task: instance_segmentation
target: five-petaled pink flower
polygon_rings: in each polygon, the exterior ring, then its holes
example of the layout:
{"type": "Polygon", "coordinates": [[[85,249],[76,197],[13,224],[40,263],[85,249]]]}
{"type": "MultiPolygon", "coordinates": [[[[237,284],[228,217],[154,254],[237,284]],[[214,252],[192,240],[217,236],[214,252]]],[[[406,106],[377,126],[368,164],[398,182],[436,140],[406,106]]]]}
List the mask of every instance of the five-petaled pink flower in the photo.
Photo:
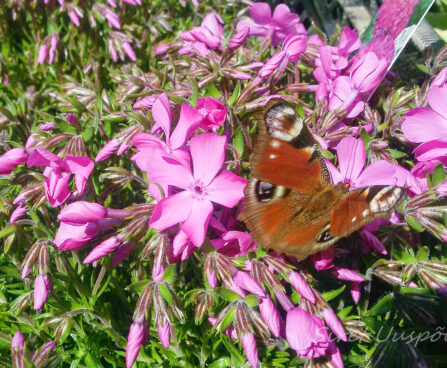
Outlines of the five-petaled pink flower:
{"type": "Polygon", "coordinates": [[[429,161],[444,157],[447,153],[447,84],[441,87],[435,85],[428,91],[427,98],[428,102],[431,108],[427,107],[419,107],[412,110],[405,115],[402,125],[402,130],[405,136],[410,142],[423,143],[415,149],[414,153],[419,161],[429,161]]]}
{"type": "Polygon", "coordinates": [[[150,226],[160,231],[182,222],[180,229],[187,234],[193,244],[199,246],[203,243],[209,220],[213,212],[213,202],[231,208],[235,206],[243,197],[243,190],[247,180],[239,177],[229,171],[224,171],[219,174],[225,158],[226,137],[210,133],[193,137],[190,142],[190,148],[193,165],[193,170],[186,164],[167,157],[159,161],[159,167],[154,172],[152,178],[157,183],[171,185],[184,190],[159,201],[149,222],[150,226]]]}
{"type": "Polygon", "coordinates": [[[266,38],[271,38],[272,46],[276,46],[289,35],[305,34],[305,27],[299,22],[300,18],[297,14],[291,12],[287,5],[283,4],[279,4],[275,9],[272,16],[269,4],[264,2],[259,2],[251,5],[249,9],[251,17],[253,18],[255,22],[244,20],[240,21],[237,25],[237,29],[238,31],[247,26],[250,30],[250,36],[262,36],[266,38]]]}
{"type": "Polygon", "coordinates": [[[365,168],[366,158],[366,151],[362,140],[352,137],[346,137],[340,141],[336,148],[340,170],[337,170],[331,162],[325,161],[330,172],[334,184],[342,182],[349,185],[351,189],[374,185],[385,185],[404,186],[408,175],[408,171],[396,164],[383,160],[377,161],[365,168]]]}

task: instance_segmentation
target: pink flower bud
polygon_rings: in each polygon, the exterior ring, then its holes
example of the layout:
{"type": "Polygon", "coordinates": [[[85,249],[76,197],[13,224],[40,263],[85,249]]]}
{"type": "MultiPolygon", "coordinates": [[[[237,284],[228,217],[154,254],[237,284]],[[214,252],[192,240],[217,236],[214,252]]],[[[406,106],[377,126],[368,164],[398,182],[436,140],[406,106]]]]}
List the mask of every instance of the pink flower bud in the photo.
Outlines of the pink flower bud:
{"type": "Polygon", "coordinates": [[[104,207],[96,203],[92,203],[84,201],[78,201],[70,204],[63,208],[58,217],[59,220],[70,225],[83,225],[88,223],[93,222],[99,221],[104,219],[106,215],[106,211],[104,207]]]}
{"type": "Polygon", "coordinates": [[[104,160],[111,156],[117,150],[120,145],[119,141],[115,138],[113,138],[103,146],[96,156],[95,161],[95,162],[99,162],[104,160]]]}
{"type": "Polygon", "coordinates": [[[222,125],[225,121],[227,110],[226,106],[216,99],[212,97],[201,97],[198,101],[195,109],[204,117],[203,121],[200,123],[200,127],[205,130],[216,128],[222,125]]]}
{"type": "Polygon", "coordinates": [[[93,249],[87,256],[84,260],[82,264],[90,264],[104,257],[117,249],[121,242],[123,237],[121,236],[112,236],[102,242],[93,249]]]}
{"type": "Polygon", "coordinates": [[[24,347],[25,340],[23,334],[19,331],[17,331],[13,337],[11,342],[11,346],[12,348],[17,350],[17,349],[22,351],[24,347]]]}
{"type": "Polygon", "coordinates": [[[270,330],[275,337],[279,337],[280,332],[281,328],[280,321],[281,321],[279,313],[276,307],[270,298],[268,296],[260,299],[259,305],[259,309],[262,317],[264,321],[267,325],[270,330]]]}
{"type": "Polygon", "coordinates": [[[137,60],[136,55],[132,47],[129,42],[124,42],[122,45],[122,47],[125,52],[130,59],[135,62],[137,60]]]}
{"type": "Polygon", "coordinates": [[[330,307],[325,307],[320,313],[322,317],[325,322],[330,328],[335,335],[343,341],[347,341],[347,338],[346,333],[342,324],[335,313],[334,312],[330,307]]]}
{"type": "Polygon", "coordinates": [[[170,324],[165,316],[164,318],[157,320],[157,325],[158,333],[160,341],[165,349],[167,349],[170,345],[170,324]]]}
{"type": "Polygon", "coordinates": [[[315,303],[315,296],[312,290],[301,275],[297,272],[291,272],[289,276],[289,280],[290,282],[293,286],[302,296],[313,304],[315,303]]]}
{"type": "Polygon", "coordinates": [[[253,368],[257,368],[258,366],[258,353],[255,339],[253,333],[249,332],[247,333],[243,333],[241,336],[241,343],[245,353],[247,359],[253,368]]]}
{"type": "Polygon", "coordinates": [[[306,41],[305,37],[301,36],[293,35],[289,35],[285,40],[282,47],[282,51],[284,51],[287,56],[288,57],[290,62],[296,62],[299,57],[306,49],[306,41]]]}
{"type": "Polygon", "coordinates": [[[335,267],[332,272],[337,279],[346,281],[357,282],[363,282],[364,280],[363,276],[352,270],[345,268],[339,267],[335,267]]]}
{"type": "Polygon", "coordinates": [[[69,17],[71,21],[75,26],[79,27],[80,25],[80,20],[77,14],[74,10],[70,10],[72,11],[69,11],[69,17]]]}
{"type": "Polygon", "coordinates": [[[145,327],[142,323],[134,321],[130,326],[129,333],[127,338],[126,353],[126,367],[131,368],[133,365],[137,357],[142,344],[145,332],[145,327]]]}
{"type": "Polygon", "coordinates": [[[135,245],[135,243],[130,243],[126,241],[119,245],[119,246],[115,252],[111,263],[112,267],[115,267],[121,263],[132,251],[135,245]]]}
{"type": "Polygon", "coordinates": [[[258,73],[261,78],[267,78],[279,67],[283,60],[285,56],[286,55],[284,51],[279,51],[281,52],[276,53],[273,57],[266,61],[266,62],[259,71],[258,73]]]}
{"type": "Polygon", "coordinates": [[[68,123],[70,123],[72,125],[76,125],[78,122],[78,118],[72,113],[67,113],[65,116],[66,119],[68,123]]]}
{"type": "Polygon", "coordinates": [[[10,217],[10,223],[14,223],[20,218],[28,212],[28,208],[26,205],[22,204],[20,204],[13,212],[10,217]]]}
{"type": "Polygon", "coordinates": [[[39,49],[38,58],[38,60],[37,60],[39,64],[44,64],[46,59],[48,55],[48,47],[46,44],[42,44],[39,49]]]}
{"type": "Polygon", "coordinates": [[[265,292],[257,282],[251,277],[249,275],[247,272],[238,270],[233,277],[233,280],[236,285],[260,297],[264,297],[266,296],[265,292]]]}
{"type": "Polygon", "coordinates": [[[34,284],[34,310],[41,310],[45,303],[49,294],[52,290],[53,286],[51,280],[48,275],[44,274],[39,274],[36,278],[34,284]]]}
{"type": "Polygon", "coordinates": [[[0,175],[9,175],[13,169],[17,167],[17,166],[26,162],[28,155],[25,149],[21,148],[14,148],[9,150],[0,157],[0,175]]]}
{"type": "Polygon", "coordinates": [[[332,247],[326,250],[322,251],[319,252],[311,256],[311,259],[314,264],[315,267],[318,271],[325,270],[329,269],[333,267],[334,251],[332,247]]]}
{"type": "Polygon", "coordinates": [[[245,43],[248,37],[250,31],[250,27],[241,27],[243,28],[239,29],[237,33],[230,39],[229,44],[229,49],[234,50],[235,50],[245,43]]]}
{"type": "Polygon", "coordinates": [[[361,293],[361,283],[359,282],[353,282],[351,285],[351,296],[354,302],[358,303],[359,299],[360,301],[361,293]]]}

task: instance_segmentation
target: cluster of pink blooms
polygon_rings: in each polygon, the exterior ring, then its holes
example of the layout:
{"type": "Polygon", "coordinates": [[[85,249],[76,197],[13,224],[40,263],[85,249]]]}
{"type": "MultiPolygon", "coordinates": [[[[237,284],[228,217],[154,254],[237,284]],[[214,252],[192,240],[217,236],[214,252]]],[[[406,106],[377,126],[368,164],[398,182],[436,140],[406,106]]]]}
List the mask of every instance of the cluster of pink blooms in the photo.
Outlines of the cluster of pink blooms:
{"type": "MultiPolygon", "coordinates": [[[[97,19],[103,22],[106,21],[109,27],[107,39],[107,48],[114,62],[118,61],[118,56],[123,62],[125,59],[125,55],[134,62],[136,61],[136,54],[131,44],[136,42],[130,37],[119,30],[122,28],[119,15],[116,13],[120,11],[118,7],[118,2],[114,0],[107,0],[107,5],[99,2],[95,3],[89,11],[91,13],[86,15],[80,6],[72,3],[64,2],[64,0],[58,0],[59,8],[55,8],[53,2],[49,0],[43,0],[44,4],[47,4],[50,11],[68,15],[69,20],[74,27],[81,27],[83,19],[87,19],[91,26],[95,28],[97,19]]],[[[47,61],[51,65],[55,60],[59,37],[56,32],[44,37],[40,45],[37,60],[39,64],[43,64],[47,61]]],[[[142,5],[141,0],[123,0],[123,3],[134,6],[142,5]]]]}
{"type": "MultiPolygon", "coordinates": [[[[226,105],[214,97],[200,97],[194,107],[186,103],[178,105],[165,93],[154,93],[133,102],[134,110],[150,110],[154,122],[149,132],[133,128],[109,140],[92,161],[88,156],[67,154],[65,150],[54,153],[40,146],[37,137],[31,137],[25,148],[13,148],[0,157],[0,175],[9,175],[18,165],[25,164],[30,168],[43,167],[41,174],[43,185],[24,189],[12,203],[17,206],[9,221],[14,223],[27,213],[30,199],[61,209],[58,218],[60,225],[52,244],[60,250],[78,250],[92,243],[97,244],[84,260],[85,264],[94,264],[113,252],[112,266],[116,266],[131,253],[135,244],[130,237],[143,215],[144,225],[160,232],[154,238],[157,245],[152,273],[153,281],[140,297],[129,332],[126,351],[126,366],[132,367],[149,332],[146,309],[153,293],[164,283],[163,276],[168,264],[186,260],[208,239],[217,251],[207,254],[205,268],[208,285],[212,289],[222,285],[240,297],[228,307],[235,309],[235,321],[223,329],[227,335],[240,342],[251,365],[258,367],[258,354],[255,337],[283,337],[300,358],[312,359],[324,356],[337,368],[344,367],[340,352],[330,335],[330,331],[342,341],[348,341],[344,326],[327,302],[307,282],[306,272],[291,270],[285,257],[272,255],[246,261],[242,269],[231,260],[257,249],[257,245],[237,220],[238,208],[247,179],[238,176],[237,160],[231,160],[236,150],[229,143],[232,137],[224,126],[230,114],[226,105]],[[153,201],[143,208],[133,206],[122,209],[105,208],[101,203],[88,202],[88,181],[97,163],[130,151],[134,147],[130,160],[145,174],[147,191],[153,201]],[[289,283],[301,297],[297,305],[293,304],[283,287],[289,283]],[[244,302],[248,294],[256,295],[259,301],[257,310],[244,302]]],[[[231,78],[248,81],[235,104],[240,106],[254,96],[261,99],[257,108],[278,95],[270,95],[269,90],[284,74],[287,68],[305,55],[314,65],[315,84],[306,87],[308,92],[315,92],[315,100],[345,117],[325,130],[319,140],[323,148],[335,148],[338,168],[330,160],[326,161],[334,183],[345,183],[352,189],[372,185],[390,185],[408,187],[415,196],[429,189],[426,177],[440,163],[446,166],[447,140],[447,110],[443,103],[447,98],[447,68],[435,79],[428,94],[429,107],[419,107],[406,114],[401,128],[409,142],[420,143],[414,152],[419,163],[410,171],[390,161],[378,160],[365,167],[367,154],[358,129],[350,130],[357,136],[335,135],[364,110],[366,101],[387,71],[389,61],[370,50],[353,59],[351,55],[362,47],[355,30],[343,29],[337,46],[329,46],[316,36],[308,37],[299,17],[282,4],[272,11],[267,3],[255,3],[249,7],[251,18],[237,23],[237,32],[226,46],[222,18],[215,14],[206,14],[200,26],[180,33],[181,42],[159,45],[156,53],[165,54],[177,45],[176,53],[194,58],[216,59],[219,54],[227,64],[249,36],[262,37],[261,51],[273,46],[278,49],[269,60],[256,60],[243,69],[232,69],[231,78]]],[[[24,262],[22,277],[28,277],[34,264],[38,270],[35,280],[34,309],[41,311],[52,288],[48,267],[47,243],[38,243],[24,262]]],[[[333,248],[310,257],[316,270],[325,271],[336,279],[350,282],[352,299],[358,303],[364,277],[354,270],[336,266],[333,248]]],[[[385,255],[386,248],[374,234],[382,220],[369,225],[360,231],[365,253],[372,250],[385,255]]],[[[169,348],[171,326],[176,312],[173,308],[170,316],[157,312],[156,323],[160,340],[165,348],[169,348]]],[[[109,0],[108,5],[96,4],[93,10],[108,22],[111,28],[121,29],[119,17],[112,9],[117,7],[116,1],[109,0]]],[[[53,34],[45,39],[40,48],[38,63],[53,62],[59,38],[53,34]]],[[[108,48],[116,61],[118,43],[131,60],[137,60],[127,36],[116,34],[108,48]]],[[[79,27],[85,15],[76,5],[59,3],[75,27],[79,27]]],[[[209,322],[219,329],[225,312],[217,316],[209,316],[209,322]]],[[[79,124],[75,115],[65,117],[73,125],[79,124]]],[[[140,0],[125,0],[128,5],[141,5],[140,0]]],[[[397,223],[402,220],[396,215],[389,221],[397,223]]],[[[55,129],[51,124],[40,130],[55,129]]]]}

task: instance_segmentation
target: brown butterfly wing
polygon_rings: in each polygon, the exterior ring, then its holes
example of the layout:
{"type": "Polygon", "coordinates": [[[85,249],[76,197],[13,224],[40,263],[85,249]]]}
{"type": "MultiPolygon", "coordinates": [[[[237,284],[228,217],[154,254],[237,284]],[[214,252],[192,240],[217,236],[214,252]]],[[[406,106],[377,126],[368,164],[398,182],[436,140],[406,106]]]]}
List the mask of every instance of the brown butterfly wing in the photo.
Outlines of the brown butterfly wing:
{"type": "Polygon", "coordinates": [[[343,184],[335,185],[330,184],[329,174],[317,145],[309,130],[295,112],[294,108],[284,100],[276,99],[270,101],[266,108],[264,119],[260,122],[258,137],[250,163],[252,176],[245,189],[244,207],[241,213],[241,217],[258,242],[265,248],[301,259],[331,246],[339,239],[353,232],[375,219],[389,216],[395,206],[403,196],[402,188],[378,186],[365,188],[349,192],[343,184]]]}

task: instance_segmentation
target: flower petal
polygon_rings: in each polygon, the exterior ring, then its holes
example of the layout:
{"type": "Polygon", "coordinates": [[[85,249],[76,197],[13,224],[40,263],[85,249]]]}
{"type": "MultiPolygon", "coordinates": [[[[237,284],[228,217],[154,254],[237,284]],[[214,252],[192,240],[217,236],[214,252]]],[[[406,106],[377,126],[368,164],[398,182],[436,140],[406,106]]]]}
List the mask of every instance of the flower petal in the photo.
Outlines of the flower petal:
{"type": "Polygon", "coordinates": [[[413,142],[424,142],[443,138],[447,138],[447,119],[440,115],[432,109],[424,107],[420,107],[412,110],[404,116],[404,120],[401,127],[404,135],[407,139],[413,142]]]}
{"type": "Polygon", "coordinates": [[[447,154],[447,139],[442,139],[440,140],[428,141],[418,146],[413,152],[416,156],[417,160],[422,161],[428,161],[439,158],[447,154]]]}
{"type": "Polygon", "coordinates": [[[447,99],[447,87],[445,86],[442,87],[434,86],[429,91],[427,95],[427,100],[433,110],[445,118],[447,118],[447,107],[446,103],[447,99]]]}
{"type": "Polygon", "coordinates": [[[192,138],[190,142],[190,148],[194,170],[194,178],[201,183],[201,185],[206,186],[213,180],[222,166],[224,161],[225,156],[226,136],[218,136],[212,132],[207,134],[199,135],[192,138]]]}
{"type": "Polygon", "coordinates": [[[177,125],[172,134],[170,141],[172,149],[176,149],[184,145],[186,141],[195,131],[203,119],[203,116],[195,109],[185,104],[182,104],[179,119],[177,125]]]}
{"type": "Polygon", "coordinates": [[[180,229],[187,234],[193,244],[197,247],[203,243],[210,218],[213,212],[213,206],[211,202],[207,200],[197,199],[189,203],[190,214],[186,220],[182,224],[180,229]]]}
{"type": "Polygon", "coordinates": [[[156,124],[153,126],[152,131],[155,129],[160,127],[164,132],[166,137],[166,141],[169,141],[171,125],[171,114],[168,97],[166,93],[162,93],[158,99],[154,103],[152,107],[152,115],[154,119],[156,124]]]}
{"type": "Polygon", "coordinates": [[[192,210],[194,200],[191,193],[187,191],[183,191],[173,195],[158,202],[149,221],[149,226],[159,231],[163,230],[187,219],[192,210]]]}
{"type": "Polygon", "coordinates": [[[391,185],[404,187],[409,173],[407,170],[396,164],[394,164],[384,160],[376,161],[365,169],[353,184],[356,187],[361,187],[373,185],[391,185]]]}
{"type": "Polygon", "coordinates": [[[263,24],[269,24],[272,20],[272,16],[270,7],[267,3],[261,2],[259,3],[255,3],[250,6],[249,9],[251,17],[258,23],[263,24]]]}
{"type": "Polygon", "coordinates": [[[246,179],[239,177],[232,172],[228,171],[225,171],[211,181],[206,190],[206,196],[209,200],[227,207],[231,208],[235,206],[244,196],[243,191],[246,185],[247,181],[246,179]]]}
{"type": "MultiPolygon", "coordinates": [[[[172,185],[181,188],[186,188],[194,182],[192,174],[188,168],[178,161],[170,157],[154,154],[146,163],[147,172],[149,180],[154,183],[172,185]]],[[[159,152],[153,151],[157,154],[159,152]]]]}
{"type": "Polygon", "coordinates": [[[366,152],[363,143],[362,139],[357,139],[353,137],[346,137],[340,141],[336,148],[338,160],[339,160],[340,172],[343,178],[348,182],[355,181],[362,171],[366,161],[366,152]]]}

